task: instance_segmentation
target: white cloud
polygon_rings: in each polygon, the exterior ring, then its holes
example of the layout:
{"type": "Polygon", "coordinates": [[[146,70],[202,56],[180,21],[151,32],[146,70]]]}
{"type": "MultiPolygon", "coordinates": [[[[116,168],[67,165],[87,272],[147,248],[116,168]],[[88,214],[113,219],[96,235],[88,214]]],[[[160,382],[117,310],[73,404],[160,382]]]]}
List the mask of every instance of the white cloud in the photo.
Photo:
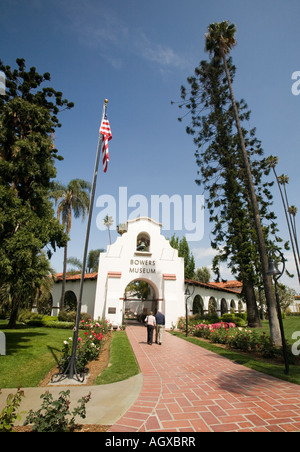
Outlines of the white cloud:
{"type": "Polygon", "coordinates": [[[68,3],[68,8],[63,26],[65,28],[66,26],[76,34],[81,45],[93,47],[115,68],[120,69],[125,63],[126,59],[126,55],[130,54],[156,64],[158,68],[163,70],[184,67],[187,63],[186,57],[177,53],[174,49],[169,46],[159,42],[152,42],[148,37],[144,31],[139,28],[130,27],[117,14],[112,12],[108,6],[101,5],[101,8],[94,8],[92,3],[80,0],[68,3]]]}
{"type": "Polygon", "coordinates": [[[140,37],[137,41],[137,47],[140,48],[142,57],[145,59],[156,63],[164,68],[168,67],[171,68],[171,67],[175,68],[184,67],[187,63],[186,58],[177,53],[170,47],[166,45],[159,43],[154,43],[149,40],[145,33],[141,31],[140,33],[140,37]]]}

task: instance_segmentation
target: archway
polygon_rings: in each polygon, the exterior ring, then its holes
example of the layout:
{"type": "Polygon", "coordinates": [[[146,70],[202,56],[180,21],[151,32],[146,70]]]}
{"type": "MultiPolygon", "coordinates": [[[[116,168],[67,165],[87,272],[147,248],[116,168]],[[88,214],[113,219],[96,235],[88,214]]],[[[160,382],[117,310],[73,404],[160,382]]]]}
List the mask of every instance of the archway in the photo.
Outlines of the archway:
{"type": "Polygon", "coordinates": [[[234,300],[232,299],[230,303],[230,313],[234,314],[236,310],[236,305],[234,300]]]}
{"type": "Polygon", "coordinates": [[[193,309],[193,315],[198,314],[201,316],[205,315],[204,314],[204,303],[203,299],[200,295],[196,295],[193,301],[193,306],[192,311],[193,309]]]}
{"type": "Polygon", "coordinates": [[[77,299],[76,294],[71,290],[69,290],[65,292],[65,297],[64,301],[65,305],[65,309],[69,311],[76,311],[77,307],[77,299]]]}
{"type": "Polygon", "coordinates": [[[217,302],[215,298],[214,297],[210,297],[208,304],[208,314],[211,315],[217,316],[217,302]]]}
{"type": "Polygon", "coordinates": [[[146,316],[152,311],[155,315],[158,309],[158,302],[157,289],[151,281],[144,279],[135,279],[128,284],[125,289],[124,297],[123,316],[123,321],[134,320],[141,322],[143,322],[146,316]]]}
{"type": "Polygon", "coordinates": [[[227,301],[223,298],[221,300],[221,316],[227,313],[228,311],[227,301]]]}

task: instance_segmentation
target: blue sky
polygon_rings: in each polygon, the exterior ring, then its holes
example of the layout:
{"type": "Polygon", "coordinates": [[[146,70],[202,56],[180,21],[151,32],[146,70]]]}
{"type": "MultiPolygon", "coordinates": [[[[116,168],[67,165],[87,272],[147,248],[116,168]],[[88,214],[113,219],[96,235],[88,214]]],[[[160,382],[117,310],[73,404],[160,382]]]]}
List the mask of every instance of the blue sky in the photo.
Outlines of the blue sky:
{"type": "MultiPolygon", "coordinates": [[[[126,187],[128,199],[136,200],[139,194],[149,201],[149,217],[151,196],[165,194],[169,196],[201,195],[202,191],[194,182],[197,177],[197,168],[194,155],[195,149],[192,138],[185,133],[185,124],[177,121],[180,111],[170,102],[180,100],[180,87],[202,59],[209,58],[204,51],[204,35],[210,22],[229,20],[237,25],[237,45],[231,54],[237,70],[233,88],[237,99],[244,98],[252,112],[249,127],[256,127],[266,155],[274,154],[279,157],[278,174],[288,174],[290,181],[288,189],[290,203],[299,207],[300,96],[292,94],[292,74],[300,69],[299,47],[300,39],[300,4],[298,0],[213,0],[209,2],[198,0],[110,0],[47,0],[0,0],[0,28],[1,60],[14,68],[16,58],[25,58],[28,68],[35,66],[40,73],[48,71],[51,75],[51,85],[76,105],[72,110],[60,114],[62,128],[56,131],[55,144],[64,158],[64,162],[57,162],[57,179],[66,185],[71,179],[80,178],[92,181],[103,100],[108,97],[108,114],[113,136],[110,146],[110,163],[106,175],[100,170],[97,183],[96,200],[102,195],[111,195],[119,203],[119,187],[126,187]]],[[[212,256],[210,245],[210,226],[205,215],[204,237],[200,240],[189,242],[198,266],[210,265],[212,256]]],[[[68,254],[82,259],[86,224],[74,219],[68,254]]],[[[100,231],[95,221],[104,208],[94,205],[89,249],[106,248],[108,241],[108,231],[100,231]]],[[[277,187],[273,186],[274,209],[278,217],[281,236],[288,240],[288,233],[277,187]]],[[[52,264],[56,271],[62,271],[63,252],[59,250],[52,258],[52,264]]],[[[285,283],[299,291],[297,280],[285,279],[285,283]]],[[[295,272],[290,253],[287,253],[289,271],[295,272]]],[[[162,231],[169,238],[174,231],[171,224],[170,230],[162,231]]],[[[223,277],[232,279],[225,268],[223,277]]],[[[186,233],[185,229],[175,232],[180,236],[186,233]]],[[[118,234],[112,230],[112,241],[118,234]]],[[[128,214],[136,209],[128,206],[128,214]]]]}

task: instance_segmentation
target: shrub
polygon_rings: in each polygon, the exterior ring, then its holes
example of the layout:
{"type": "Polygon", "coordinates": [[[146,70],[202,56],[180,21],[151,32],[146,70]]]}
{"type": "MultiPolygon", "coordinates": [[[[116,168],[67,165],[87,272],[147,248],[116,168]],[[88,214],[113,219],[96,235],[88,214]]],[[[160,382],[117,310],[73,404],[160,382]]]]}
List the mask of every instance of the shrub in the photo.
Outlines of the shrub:
{"type": "Polygon", "coordinates": [[[71,329],[74,327],[74,323],[73,322],[49,321],[45,321],[43,320],[42,324],[43,324],[42,326],[49,328],[67,329],[71,329]]]}
{"type": "Polygon", "coordinates": [[[25,393],[18,388],[16,395],[10,394],[8,395],[6,405],[0,414],[0,432],[11,432],[15,421],[20,419],[20,415],[16,415],[16,409],[20,407],[22,397],[23,397],[25,393]]]}
{"type": "Polygon", "coordinates": [[[79,415],[83,420],[86,416],[85,404],[89,401],[91,396],[90,393],[86,396],[83,397],[77,402],[81,404],[74,409],[72,413],[69,411],[70,403],[69,398],[70,394],[70,390],[59,392],[59,397],[57,400],[53,400],[52,394],[48,391],[40,396],[43,400],[41,409],[35,412],[31,409],[29,412],[24,425],[32,424],[32,430],[35,432],[73,432],[76,426],[75,416],[79,415]],[[72,414],[70,419],[67,418],[72,414]]]}
{"type": "MultiPolygon", "coordinates": [[[[282,356],[282,348],[274,346],[270,337],[264,332],[247,328],[235,327],[235,324],[230,322],[218,322],[214,324],[199,324],[193,327],[190,331],[194,336],[208,339],[214,343],[223,344],[228,347],[246,352],[255,352],[259,354],[264,358],[270,359],[278,356],[282,356]]],[[[288,356],[289,362],[293,364],[298,361],[298,357],[294,356],[291,350],[291,346],[287,343],[288,356]]]]}
{"type": "Polygon", "coordinates": [[[58,315],[58,320],[62,322],[71,322],[75,323],[76,315],[76,311],[72,311],[60,310],[59,314],[58,315]]]}
{"type": "Polygon", "coordinates": [[[221,318],[222,321],[227,322],[232,322],[236,324],[236,326],[241,327],[245,327],[247,324],[247,314],[245,313],[237,313],[235,314],[224,314],[221,318]]]}
{"type": "MultiPolygon", "coordinates": [[[[84,372],[88,363],[98,358],[103,342],[103,336],[108,330],[109,326],[108,322],[101,323],[92,321],[90,318],[86,323],[83,319],[80,324],[80,328],[84,330],[82,336],[78,337],[77,352],[77,371],[80,373],[84,372]]],[[[61,358],[58,363],[60,371],[63,372],[67,367],[72,350],[73,339],[71,336],[68,341],[64,341],[64,345],[61,358]]]]}

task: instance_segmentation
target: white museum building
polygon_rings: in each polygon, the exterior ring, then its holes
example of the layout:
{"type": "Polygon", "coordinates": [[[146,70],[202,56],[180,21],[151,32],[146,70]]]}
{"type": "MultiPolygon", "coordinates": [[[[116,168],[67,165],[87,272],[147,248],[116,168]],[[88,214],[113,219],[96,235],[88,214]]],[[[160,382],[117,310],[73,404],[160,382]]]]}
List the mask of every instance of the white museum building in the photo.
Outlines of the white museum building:
{"type": "MultiPolygon", "coordinates": [[[[228,312],[244,312],[247,308],[240,295],[242,287],[241,283],[232,280],[225,283],[206,283],[184,279],[184,259],[178,256],[178,251],[170,246],[169,242],[161,233],[161,224],[147,217],[140,217],[133,220],[127,220],[127,231],[119,236],[115,242],[107,247],[107,251],[100,254],[98,272],[86,274],[83,288],[82,311],[90,314],[93,319],[106,319],[115,326],[120,326],[126,318],[139,318],[151,311],[155,312],[159,309],[166,317],[166,329],[176,325],[179,317],[198,312],[205,314],[213,308],[219,316],[228,312]],[[142,297],[136,292],[134,283],[138,283],[142,281],[147,288],[142,297]],[[190,295],[185,295],[188,286],[190,295]]],[[[81,275],[68,275],[66,282],[66,297],[71,295],[76,304],[79,294],[81,275]]],[[[61,293],[62,274],[58,274],[52,291],[53,307],[53,314],[57,314],[59,308],[61,293]]]]}

